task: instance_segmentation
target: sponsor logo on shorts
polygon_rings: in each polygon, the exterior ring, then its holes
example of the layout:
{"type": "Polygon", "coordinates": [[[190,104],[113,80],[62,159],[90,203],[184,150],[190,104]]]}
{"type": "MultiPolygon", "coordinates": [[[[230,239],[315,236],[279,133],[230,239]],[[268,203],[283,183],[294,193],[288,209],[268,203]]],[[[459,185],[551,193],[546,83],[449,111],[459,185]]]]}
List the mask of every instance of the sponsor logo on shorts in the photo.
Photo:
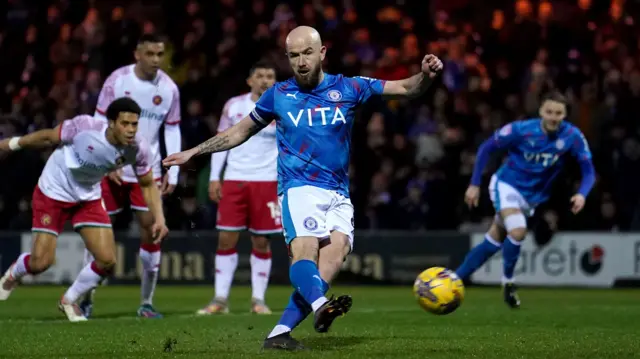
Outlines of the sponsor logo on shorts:
{"type": "Polygon", "coordinates": [[[41,216],[41,224],[46,226],[51,224],[52,220],[50,216],[51,215],[45,214],[41,216]]]}
{"type": "Polygon", "coordinates": [[[519,202],[519,198],[516,194],[512,193],[511,193],[506,196],[506,199],[511,202],[519,202]]]}
{"type": "Polygon", "coordinates": [[[312,217],[308,217],[304,220],[303,224],[306,229],[310,231],[316,230],[318,228],[318,224],[316,220],[312,217]]]}

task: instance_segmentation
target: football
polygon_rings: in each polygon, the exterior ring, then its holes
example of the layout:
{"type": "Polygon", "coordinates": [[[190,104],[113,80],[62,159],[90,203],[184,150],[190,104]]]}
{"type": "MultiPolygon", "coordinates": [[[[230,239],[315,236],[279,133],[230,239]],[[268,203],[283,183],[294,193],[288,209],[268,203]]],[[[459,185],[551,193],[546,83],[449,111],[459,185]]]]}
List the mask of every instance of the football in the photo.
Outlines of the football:
{"type": "Polygon", "coordinates": [[[413,291],[418,303],[424,310],[437,315],[445,315],[453,312],[461,305],[464,298],[464,285],[462,280],[451,270],[441,267],[432,267],[420,273],[414,282],[413,291]]]}

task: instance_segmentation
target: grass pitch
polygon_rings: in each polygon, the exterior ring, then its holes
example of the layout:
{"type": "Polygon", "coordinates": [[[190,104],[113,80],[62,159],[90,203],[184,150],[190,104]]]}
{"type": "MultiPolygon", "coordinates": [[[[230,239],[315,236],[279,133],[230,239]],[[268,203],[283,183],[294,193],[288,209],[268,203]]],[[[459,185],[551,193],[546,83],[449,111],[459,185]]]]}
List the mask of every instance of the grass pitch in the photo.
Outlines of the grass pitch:
{"type": "Polygon", "coordinates": [[[135,317],[139,295],[139,288],[107,286],[98,289],[93,319],[84,323],[68,323],[58,311],[55,304],[65,289],[58,287],[19,287],[8,301],[0,303],[0,358],[261,358],[280,358],[292,356],[308,358],[484,358],[607,359],[640,358],[640,290],[622,290],[520,289],[523,309],[513,311],[503,305],[499,288],[469,288],[461,308],[452,314],[440,317],[424,313],[413,300],[410,287],[374,287],[334,288],[331,292],[352,294],[354,301],[352,312],[336,321],[329,334],[316,334],[309,319],[296,328],[295,336],[312,350],[300,353],[260,352],[262,340],[276,323],[290,293],[290,287],[271,287],[268,292],[268,302],[276,313],[270,316],[257,316],[248,314],[250,291],[247,287],[232,287],[231,309],[233,313],[227,316],[197,317],[192,314],[209,301],[213,291],[210,287],[158,287],[154,305],[167,316],[161,320],[139,319],[135,317]]]}

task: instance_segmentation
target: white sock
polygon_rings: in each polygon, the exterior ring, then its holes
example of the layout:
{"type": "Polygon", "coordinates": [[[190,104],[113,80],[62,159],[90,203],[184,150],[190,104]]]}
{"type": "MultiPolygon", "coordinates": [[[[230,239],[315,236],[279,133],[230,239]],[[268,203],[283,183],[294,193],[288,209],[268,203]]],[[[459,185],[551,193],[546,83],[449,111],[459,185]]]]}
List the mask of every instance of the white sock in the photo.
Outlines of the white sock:
{"type": "Polygon", "coordinates": [[[95,288],[106,274],[103,270],[99,269],[94,261],[83,268],[74,282],[64,295],[64,300],[69,303],[74,303],[83,295],[92,289],[95,288]]]}
{"type": "Polygon", "coordinates": [[[265,297],[265,293],[268,285],[272,263],[271,252],[263,253],[257,252],[253,250],[250,258],[251,272],[252,298],[259,300],[264,301],[265,297]]]}
{"type": "Polygon", "coordinates": [[[84,252],[83,265],[85,265],[89,264],[95,260],[94,256],[87,250],[89,249],[85,249],[84,252]]]}
{"type": "Polygon", "coordinates": [[[218,250],[215,259],[215,298],[227,299],[229,295],[230,289],[237,266],[238,262],[238,255],[235,249],[222,251],[218,250]]]}
{"type": "Polygon", "coordinates": [[[276,336],[287,332],[291,332],[291,328],[281,324],[277,324],[272,331],[268,336],[268,338],[271,338],[276,336]]]}
{"type": "Polygon", "coordinates": [[[141,292],[141,303],[151,305],[155,288],[157,283],[159,266],[160,266],[161,256],[160,246],[153,244],[144,244],[140,247],[139,256],[142,263],[143,271],[142,269],[141,292]]]}
{"type": "Polygon", "coordinates": [[[328,302],[328,300],[325,296],[319,298],[312,303],[311,302],[312,310],[315,312],[323,305],[327,302],[328,302]]]}
{"type": "Polygon", "coordinates": [[[30,258],[30,253],[22,253],[18,258],[13,266],[11,274],[14,279],[20,279],[26,275],[31,273],[28,263],[30,258]]]}

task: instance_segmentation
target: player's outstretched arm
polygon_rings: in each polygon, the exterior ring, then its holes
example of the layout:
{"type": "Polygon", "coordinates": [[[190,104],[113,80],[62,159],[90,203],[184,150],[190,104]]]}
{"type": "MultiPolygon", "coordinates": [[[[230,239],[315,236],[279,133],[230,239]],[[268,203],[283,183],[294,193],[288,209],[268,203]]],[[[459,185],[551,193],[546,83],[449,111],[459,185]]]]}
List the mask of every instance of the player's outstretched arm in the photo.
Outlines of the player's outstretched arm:
{"type": "Polygon", "coordinates": [[[159,243],[167,234],[168,232],[162,206],[161,194],[154,180],[152,171],[149,170],[146,174],[138,177],[138,181],[141,188],[141,191],[145,201],[154,218],[154,223],[152,231],[154,236],[155,243],[159,243]]]}
{"type": "Polygon", "coordinates": [[[204,154],[229,150],[240,145],[245,142],[251,137],[262,129],[254,120],[247,116],[235,125],[204,142],[196,147],[196,155],[204,154]]]}
{"type": "Polygon", "coordinates": [[[247,116],[235,125],[204,142],[197,146],[185,151],[171,155],[163,160],[163,165],[167,167],[180,165],[185,163],[193,156],[229,150],[240,145],[248,140],[252,136],[260,131],[263,127],[259,126],[254,120],[247,116]]]}
{"type": "Polygon", "coordinates": [[[29,148],[33,149],[42,148],[53,146],[60,144],[60,125],[59,125],[52,129],[45,129],[34,132],[24,136],[18,136],[0,141],[0,151],[16,151],[25,148],[29,148]]]}
{"type": "Polygon", "coordinates": [[[401,96],[413,98],[418,96],[425,92],[432,83],[435,78],[443,71],[443,64],[441,60],[434,55],[428,54],[423,58],[421,66],[421,72],[415,75],[405,79],[393,81],[386,81],[382,94],[386,96],[401,96]]]}

